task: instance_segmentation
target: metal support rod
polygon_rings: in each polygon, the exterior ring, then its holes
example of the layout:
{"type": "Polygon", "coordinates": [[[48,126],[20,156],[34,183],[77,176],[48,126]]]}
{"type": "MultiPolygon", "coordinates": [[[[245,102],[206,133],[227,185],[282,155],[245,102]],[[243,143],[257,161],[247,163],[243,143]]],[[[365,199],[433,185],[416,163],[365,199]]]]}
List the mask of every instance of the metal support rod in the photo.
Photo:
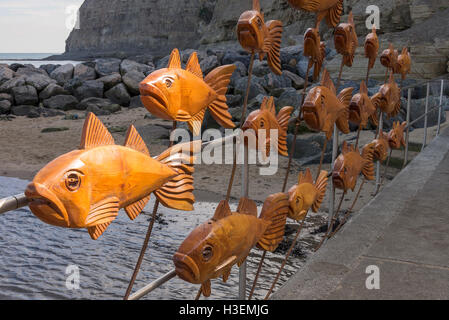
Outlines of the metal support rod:
{"type": "Polygon", "coordinates": [[[13,196],[2,199],[0,199],[0,214],[1,214],[21,208],[27,206],[29,202],[25,195],[23,194],[13,196]]]}
{"type": "MultiPolygon", "coordinates": [[[[378,193],[381,185],[381,175],[380,173],[381,169],[381,165],[380,161],[377,161],[376,166],[376,188],[375,195],[378,193]]],[[[383,112],[380,113],[379,122],[379,127],[378,125],[379,131],[379,137],[380,137],[383,131],[383,112]]]]}
{"type": "Polygon", "coordinates": [[[404,159],[403,168],[407,165],[408,159],[409,138],[409,134],[410,130],[409,125],[410,127],[410,116],[411,100],[412,88],[410,88],[409,87],[408,92],[407,110],[406,119],[407,123],[405,147],[404,155],[404,159]]]}
{"type": "Polygon", "coordinates": [[[139,290],[129,297],[129,300],[137,300],[141,298],[154,290],[167,282],[177,276],[175,270],[173,270],[154,281],[139,290]]]}
{"type": "MultiPolygon", "coordinates": [[[[330,228],[331,222],[334,212],[335,192],[335,188],[333,184],[333,180],[331,178],[330,180],[330,189],[329,206],[329,210],[328,217],[329,215],[328,224],[328,228],[330,228]]],[[[331,173],[333,170],[334,164],[337,157],[338,147],[338,133],[336,125],[334,125],[333,142],[332,158],[331,169],[331,173]]]]}
{"type": "MultiPolygon", "coordinates": [[[[249,158],[248,147],[244,145],[244,161],[242,173],[242,197],[248,198],[249,194],[249,158]]],[[[246,259],[239,269],[239,300],[246,300],[246,294],[247,272],[247,264],[246,259]]]]}
{"type": "Polygon", "coordinates": [[[426,146],[427,142],[427,135],[428,117],[429,98],[430,92],[430,82],[428,82],[427,85],[426,101],[425,108],[424,127],[424,137],[423,139],[422,152],[426,146]]]}
{"type": "Polygon", "coordinates": [[[444,80],[441,80],[441,84],[440,101],[439,107],[438,122],[437,131],[436,135],[438,136],[440,133],[441,121],[442,113],[443,103],[442,99],[443,100],[444,82],[444,80]]]}

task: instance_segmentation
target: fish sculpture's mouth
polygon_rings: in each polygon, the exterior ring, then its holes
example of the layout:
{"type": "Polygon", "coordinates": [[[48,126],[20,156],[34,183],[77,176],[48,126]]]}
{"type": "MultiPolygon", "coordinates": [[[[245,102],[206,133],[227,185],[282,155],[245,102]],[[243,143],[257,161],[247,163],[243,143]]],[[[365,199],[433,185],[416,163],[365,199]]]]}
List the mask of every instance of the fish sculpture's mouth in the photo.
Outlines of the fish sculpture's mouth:
{"type": "Polygon", "coordinates": [[[152,113],[160,118],[168,120],[172,120],[168,113],[168,109],[169,103],[166,97],[162,91],[155,86],[149,83],[142,82],[139,87],[140,91],[141,97],[142,102],[147,109],[152,113]]]}
{"type": "Polygon", "coordinates": [[[383,66],[390,66],[391,62],[391,59],[389,54],[382,54],[380,58],[380,61],[383,66]]]}
{"type": "Polygon", "coordinates": [[[361,112],[359,104],[359,101],[351,101],[349,108],[349,119],[350,121],[355,123],[359,123],[361,119],[361,112]]]}
{"type": "Polygon", "coordinates": [[[397,142],[397,140],[393,138],[389,138],[388,141],[389,145],[394,149],[396,149],[400,148],[400,143],[397,142]]]}
{"type": "Polygon", "coordinates": [[[334,38],[335,48],[340,54],[346,53],[346,47],[348,36],[346,30],[342,27],[338,27],[335,32],[334,38]]]}
{"type": "Polygon", "coordinates": [[[311,103],[306,102],[303,106],[303,116],[306,123],[312,130],[320,131],[321,130],[320,119],[319,121],[320,118],[317,112],[315,105],[311,103]]]}
{"type": "Polygon", "coordinates": [[[69,221],[67,212],[62,202],[58,199],[56,195],[49,190],[43,185],[38,183],[30,183],[27,187],[25,194],[28,200],[30,201],[29,206],[30,210],[40,219],[46,223],[57,226],[62,227],[69,227],[69,221]]]}
{"type": "Polygon", "coordinates": [[[313,57],[317,54],[315,49],[318,47],[319,49],[318,39],[314,29],[310,28],[306,31],[306,32],[304,36],[304,56],[307,57],[313,57]]]}
{"type": "Polygon", "coordinates": [[[345,190],[345,185],[344,180],[340,175],[339,173],[333,173],[332,176],[333,183],[335,187],[336,188],[340,189],[345,190]]]}
{"type": "Polygon", "coordinates": [[[252,25],[249,21],[245,20],[246,21],[240,21],[238,22],[237,31],[239,42],[246,47],[249,48],[257,49],[258,47],[257,35],[252,25]]]}
{"type": "Polygon", "coordinates": [[[175,267],[176,274],[183,280],[195,284],[201,284],[200,277],[200,272],[198,267],[196,263],[188,256],[184,254],[180,253],[175,253],[173,260],[175,267]]]}

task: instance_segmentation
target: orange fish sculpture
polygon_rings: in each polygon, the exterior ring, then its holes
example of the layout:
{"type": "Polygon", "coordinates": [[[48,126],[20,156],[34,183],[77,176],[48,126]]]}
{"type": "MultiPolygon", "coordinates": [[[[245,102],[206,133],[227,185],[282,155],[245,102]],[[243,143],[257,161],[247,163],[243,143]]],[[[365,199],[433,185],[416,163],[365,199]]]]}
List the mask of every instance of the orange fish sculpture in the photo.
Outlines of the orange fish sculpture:
{"type": "Polygon", "coordinates": [[[393,127],[391,131],[388,134],[388,142],[391,149],[400,149],[403,145],[405,148],[406,144],[404,137],[404,132],[407,125],[407,122],[402,122],[402,124],[398,121],[393,123],[393,127]]]}
{"type": "Polygon", "coordinates": [[[252,248],[256,246],[261,249],[271,252],[275,250],[283,238],[289,204],[287,195],[283,193],[278,193],[267,198],[263,206],[260,216],[257,218],[257,206],[253,201],[246,198],[241,199],[236,212],[232,212],[226,201],[221,201],[212,219],[196,228],[184,241],[173,258],[177,275],[182,279],[193,284],[200,284],[203,295],[207,297],[211,295],[211,279],[222,277],[224,282],[228,280],[232,267],[236,264],[241,265],[246,259],[252,248]]]}
{"type": "Polygon", "coordinates": [[[379,40],[377,34],[375,25],[374,27],[373,25],[372,32],[367,35],[365,39],[364,50],[365,48],[365,57],[369,59],[368,68],[369,70],[373,68],[375,64],[379,51],[379,40]]]}
{"type": "Polygon", "coordinates": [[[324,42],[322,42],[319,33],[318,29],[314,28],[308,28],[304,36],[304,51],[303,55],[309,58],[309,69],[314,65],[313,81],[317,80],[321,71],[323,63],[325,56],[325,50],[326,46],[324,42]]]}
{"type": "Polygon", "coordinates": [[[318,28],[322,20],[326,17],[326,22],[329,27],[335,28],[339,22],[343,11],[343,0],[288,0],[291,6],[298,10],[302,10],[310,12],[317,12],[316,23],[316,28],[318,28]]]}
{"type": "Polygon", "coordinates": [[[341,23],[336,29],[334,36],[334,43],[336,51],[343,56],[343,64],[351,68],[353,63],[354,59],[355,52],[358,46],[358,40],[357,35],[355,29],[355,27],[352,10],[348,17],[348,23],[341,23]]]}
{"type": "Polygon", "coordinates": [[[351,100],[349,107],[349,121],[360,126],[361,129],[366,128],[369,119],[376,119],[376,114],[375,116],[376,109],[374,105],[368,95],[368,90],[365,81],[361,81],[360,90],[358,94],[354,95],[351,100]]]}
{"type": "Polygon", "coordinates": [[[332,137],[334,124],[336,124],[339,130],[344,133],[350,133],[348,118],[349,120],[349,104],[352,96],[353,88],[344,88],[337,97],[335,87],[327,70],[324,70],[322,77],[321,85],[313,88],[309,92],[305,100],[303,107],[303,116],[306,123],[309,128],[316,131],[324,131],[328,140],[332,137]]]}
{"type": "Polygon", "coordinates": [[[68,228],[86,228],[93,240],[98,239],[117,216],[120,209],[124,208],[131,221],[141,213],[149,199],[152,192],[163,205],[171,208],[188,211],[192,210],[195,199],[193,195],[193,157],[190,152],[178,151],[180,145],[173,147],[154,159],[150,155],[146,145],[132,125],[128,131],[124,147],[115,145],[113,138],[106,128],[94,114],[90,113],[85,122],[80,148],[57,158],[42,169],[28,186],[25,192],[31,211],[44,222],[56,226],[68,228]]]}
{"type": "Polygon", "coordinates": [[[316,182],[314,184],[310,169],[307,169],[305,173],[299,173],[298,184],[294,186],[288,191],[289,197],[289,204],[290,202],[288,217],[294,220],[299,221],[304,219],[311,208],[313,212],[317,213],[323,201],[328,183],[328,172],[322,170],[316,182]]]}
{"type": "Polygon", "coordinates": [[[185,70],[182,69],[179,51],[176,48],[171,54],[167,68],[161,69],[152,73],[140,83],[141,100],[148,111],[158,117],[166,120],[187,122],[194,135],[199,135],[204,117],[207,108],[214,119],[222,126],[226,128],[234,128],[235,126],[228,111],[227,101],[225,96],[230,79],[235,69],[235,65],[227,65],[219,67],[210,72],[204,79],[196,52],[192,53],[189,59],[185,70]]]}
{"type": "Polygon", "coordinates": [[[354,192],[359,174],[363,174],[367,180],[374,180],[374,164],[373,162],[374,146],[370,144],[366,145],[363,149],[362,154],[358,151],[356,151],[352,145],[348,145],[345,140],[342,147],[342,152],[335,161],[332,176],[333,182],[335,187],[342,190],[346,193],[350,189],[354,192]]]}
{"type": "Polygon", "coordinates": [[[391,117],[395,117],[399,112],[401,108],[401,101],[400,90],[395,80],[392,72],[391,71],[389,82],[381,86],[378,92],[371,98],[374,105],[379,109],[386,114],[391,117]]]}
{"type": "Polygon", "coordinates": [[[237,31],[238,39],[242,47],[247,51],[251,53],[259,53],[259,58],[261,62],[266,54],[267,58],[268,64],[273,73],[280,75],[282,75],[280,53],[280,49],[283,29],[282,22],[277,20],[271,20],[266,23],[264,21],[264,16],[261,9],[259,0],[253,0],[253,9],[245,12],[239,18],[237,26],[237,31]]]}
{"type": "Polygon", "coordinates": [[[371,145],[374,147],[373,161],[378,161],[383,162],[387,159],[388,155],[388,153],[390,149],[388,141],[388,136],[386,133],[382,132],[381,133],[378,138],[369,143],[371,145]]]}
{"type": "Polygon", "coordinates": [[[399,56],[396,64],[394,70],[395,68],[394,73],[397,74],[401,74],[401,79],[405,81],[407,74],[409,74],[411,70],[411,64],[412,62],[410,54],[407,49],[408,48],[404,47],[401,54],[399,56]]]}
{"type": "Polygon", "coordinates": [[[383,51],[381,55],[380,60],[381,64],[388,69],[394,69],[397,63],[398,59],[398,51],[394,49],[394,47],[392,43],[390,43],[388,48],[383,51]]]}
{"type": "Polygon", "coordinates": [[[247,118],[242,128],[244,132],[251,129],[253,130],[256,137],[257,151],[259,147],[259,130],[265,130],[265,140],[264,144],[267,157],[270,153],[271,145],[277,146],[279,155],[288,156],[287,139],[287,132],[290,116],[294,108],[289,106],[282,108],[277,115],[273,97],[265,97],[259,110],[253,111],[247,118]],[[277,140],[271,141],[276,138],[271,136],[271,130],[277,130],[277,140]]]}

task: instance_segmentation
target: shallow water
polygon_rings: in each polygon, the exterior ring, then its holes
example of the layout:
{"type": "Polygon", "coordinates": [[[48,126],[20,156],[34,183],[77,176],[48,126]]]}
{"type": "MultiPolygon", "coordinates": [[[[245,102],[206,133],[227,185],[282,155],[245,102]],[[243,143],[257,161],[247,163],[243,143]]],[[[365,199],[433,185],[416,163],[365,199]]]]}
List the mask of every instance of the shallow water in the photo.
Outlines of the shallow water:
{"type": "MultiPolygon", "coordinates": [[[[98,241],[91,240],[86,230],[73,230],[54,227],[45,224],[39,220],[26,208],[21,209],[0,216],[0,299],[121,299],[124,294],[140,251],[146,231],[153,202],[152,200],[145,209],[145,214],[140,216],[132,223],[123,211],[98,241]],[[80,271],[80,290],[69,290],[66,286],[66,268],[70,265],[77,265],[80,271]]],[[[134,288],[138,289],[173,269],[172,256],[187,235],[198,225],[210,218],[215,209],[216,203],[201,202],[196,204],[195,212],[182,212],[160,208],[161,217],[155,225],[150,245],[134,288]]],[[[150,294],[144,299],[194,299],[199,286],[187,283],[176,277],[150,294]]],[[[268,254],[255,296],[256,299],[262,299],[271,284],[286,251],[281,250],[279,254],[268,254]]],[[[212,295],[209,299],[235,299],[238,295],[238,268],[235,266],[226,285],[219,279],[212,280],[212,295]]],[[[13,178],[0,177],[0,198],[23,192],[28,182],[13,178]]],[[[290,258],[277,287],[284,282],[303,265],[307,249],[290,258]]],[[[259,250],[253,249],[248,261],[248,287],[250,288],[261,254],[259,250]]],[[[237,204],[231,204],[231,209],[235,209],[237,204]]]]}

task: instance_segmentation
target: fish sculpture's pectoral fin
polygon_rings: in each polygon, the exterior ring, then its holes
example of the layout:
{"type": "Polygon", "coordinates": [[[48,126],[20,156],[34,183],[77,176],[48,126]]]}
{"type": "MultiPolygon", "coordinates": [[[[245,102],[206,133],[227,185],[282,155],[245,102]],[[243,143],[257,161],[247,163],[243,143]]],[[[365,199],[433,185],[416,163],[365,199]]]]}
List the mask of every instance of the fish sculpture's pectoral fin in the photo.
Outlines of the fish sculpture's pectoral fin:
{"type": "Polygon", "coordinates": [[[340,21],[341,16],[343,12],[343,0],[338,0],[338,1],[333,8],[328,9],[326,16],[326,22],[329,27],[334,28],[337,26],[340,21]]]}
{"type": "Polygon", "coordinates": [[[399,113],[401,109],[401,99],[399,99],[395,104],[393,111],[388,115],[391,117],[396,117],[399,113]]]}
{"type": "Polygon", "coordinates": [[[267,54],[267,61],[270,68],[272,72],[278,75],[282,74],[280,54],[280,51],[282,39],[283,26],[281,21],[277,20],[271,20],[266,23],[267,28],[269,32],[269,34],[265,40],[264,46],[264,50],[267,54]]]}
{"type": "Polygon", "coordinates": [[[319,176],[315,183],[315,187],[317,191],[317,194],[314,202],[312,206],[312,211],[316,213],[317,213],[322,203],[325,196],[326,191],[328,183],[328,172],[323,170],[324,171],[321,171],[319,176]]]}
{"type": "Polygon", "coordinates": [[[283,155],[284,156],[288,156],[287,137],[287,132],[289,120],[294,108],[289,106],[282,108],[279,112],[277,116],[277,120],[279,124],[280,129],[279,131],[278,144],[278,148],[279,154],[283,155]]]}
{"type": "Polygon", "coordinates": [[[125,211],[130,219],[133,220],[135,220],[140,214],[143,210],[150,199],[150,196],[148,196],[144,198],[126,207],[125,206],[125,211]]]}
{"type": "Polygon", "coordinates": [[[201,287],[201,293],[202,293],[204,297],[210,297],[211,293],[211,282],[212,281],[208,280],[202,284],[201,287]]]}
{"type": "Polygon", "coordinates": [[[223,273],[222,278],[224,283],[226,283],[229,278],[229,275],[230,277],[232,266],[231,268],[227,268],[223,273]]]}
{"type": "Polygon", "coordinates": [[[91,227],[88,228],[89,235],[90,235],[93,240],[97,240],[106,230],[111,223],[112,222],[108,222],[108,223],[98,225],[91,227]]]}
{"type": "Polygon", "coordinates": [[[336,124],[339,130],[347,135],[350,131],[349,124],[349,106],[352,96],[353,88],[346,88],[342,90],[338,96],[338,98],[341,102],[343,104],[344,108],[339,115],[336,121],[336,124]]]}
{"type": "Polygon", "coordinates": [[[226,65],[217,68],[210,72],[204,79],[207,84],[214,90],[218,97],[208,106],[210,112],[212,116],[219,124],[225,128],[233,128],[236,126],[232,121],[232,117],[228,110],[226,95],[231,77],[236,67],[235,65],[226,65]]]}
{"type": "Polygon", "coordinates": [[[85,223],[88,229],[89,233],[94,240],[98,239],[104,232],[111,223],[118,216],[119,208],[119,199],[116,197],[109,197],[94,205],[87,216],[85,223]]]}
{"type": "Polygon", "coordinates": [[[206,109],[204,109],[198,113],[194,116],[187,122],[190,130],[193,134],[195,136],[199,136],[201,132],[201,129],[205,113],[206,109]]]}

